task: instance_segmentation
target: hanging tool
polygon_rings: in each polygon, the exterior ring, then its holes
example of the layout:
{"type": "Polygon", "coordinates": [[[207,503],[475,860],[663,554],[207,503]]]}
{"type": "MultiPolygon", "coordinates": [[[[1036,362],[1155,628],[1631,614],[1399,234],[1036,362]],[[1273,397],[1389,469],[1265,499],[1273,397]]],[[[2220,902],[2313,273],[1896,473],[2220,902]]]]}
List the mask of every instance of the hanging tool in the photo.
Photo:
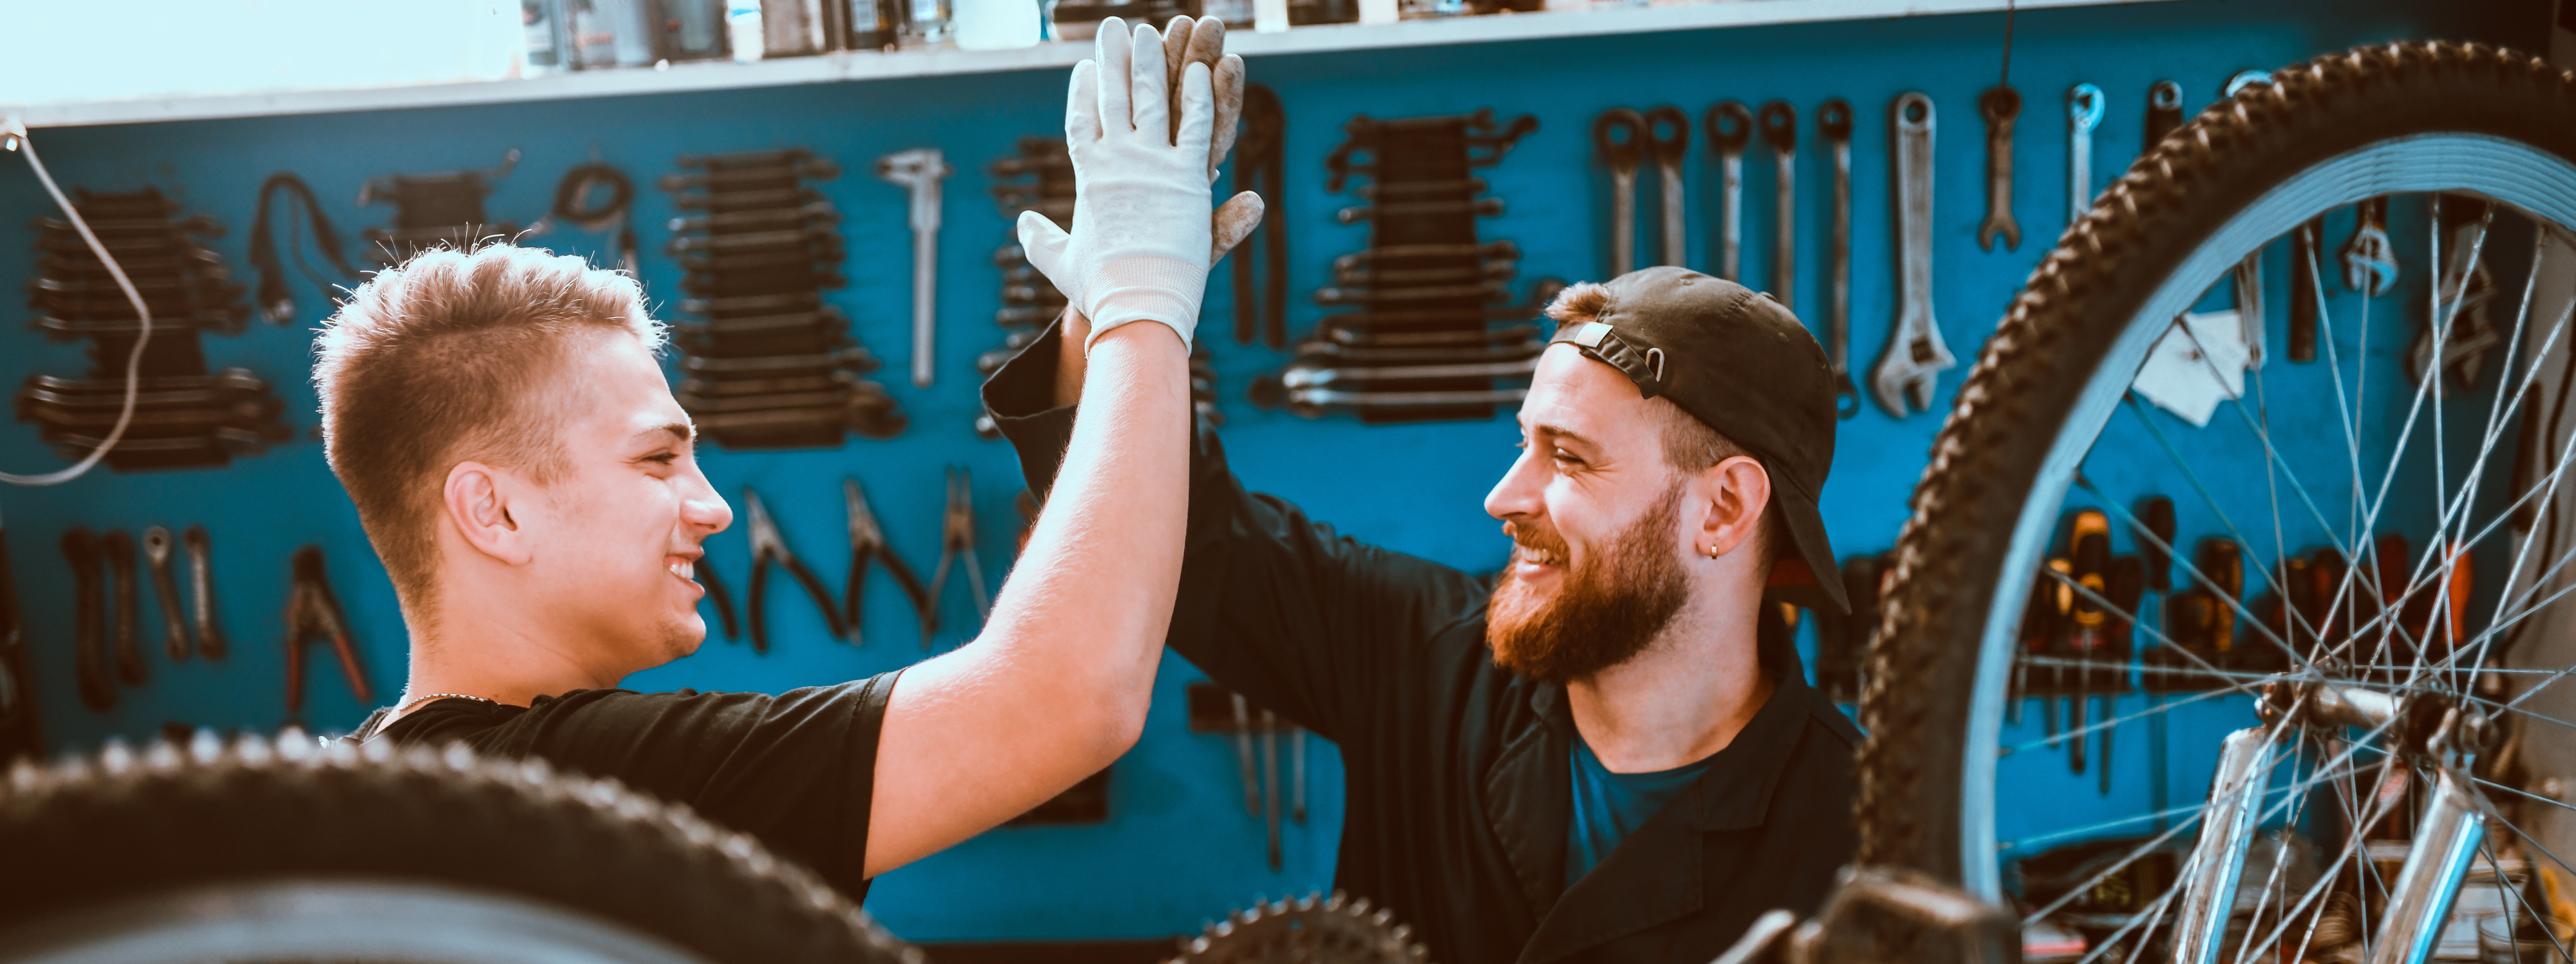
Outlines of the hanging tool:
{"type": "Polygon", "coordinates": [[[775,561],[801,584],[823,615],[829,635],[834,638],[845,638],[838,607],[819,578],[785,546],[782,535],[756,492],[746,488],[745,497],[748,508],[753,559],[747,599],[750,635],[755,652],[764,654],[769,650],[765,614],[765,587],[769,563],[775,561]]]}
{"type": "Polygon", "coordinates": [[[729,642],[740,637],[740,629],[731,595],[717,574],[711,558],[701,555],[695,570],[695,575],[705,591],[707,599],[715,608],[723,635],[729,642]]]}
{"type": "Polygon", "coordinates": [[[1650,109],[1643,114],[1642,132],[1646,149],[1652,156],[1659,175],[1659,199],[1661,203],[1661,266],[1684,266],[1686,255],[1686,210],[1682,164],[1690,141],[1690,125],[1686,114],[1677,107],[1664,105],[1650,109]]]}
{"type": "Polygon", "coordinates": [[[1889,346],[1873,370],[1873,395],[1894,417],[1903,418],[1913,409],[1930,410],[1939,373],[1957,364],[1942,338],[1932,307],[1932,249],[1934,104],[1928,96],[1910,91],[1893,102],[1899,253],[1899,307],[1889,346]]]}
{"type": "MultiPolygon", "coordinates": [[[[306,213],[316,248],[345,277],[358,277],[345,258],[338,235],[307,184],[295,173],[280,171],[265,180],[257,193],[256,211],[248,240],[250,262],[259,276],[254,302],[262,317],[277,325],[291,324],[295,318],[294,302],[287,289],[270,220],[272,196],[280,191],[286,192],[291,246],[297,205],[306,213]]],[[[300,270],[328,293],[331,285],[303,262],[300,248],[289,247],[300,270]]]]}
{"type": "Polygon", "coordinates": [[[1860,410],[1860,398],[1850,372],[1850,276],[1851,202],[1850,193],[1852,112],[1848,102],[1836,97],[1819,106],[1816,125],[1833,152],[1833,203],[1831,247],[1829,253],[1829,284],[1828,319],[1830,360],[1836,383],[1836,402],[1838,417],[1849,420],[1860,410]]]}
{"type": "Polygon", "coordinates": [[[2377,296],[2389,290],[2398,279],[2398,266],[2391,240],[2385,228],[2388,199],[2382,196],[2363,200],[2356,205],[2356,224],[2354,232],[2339,251],[2344,269],[2344,282],[2347,289],[2377,296]]]}
{"type": "Polygon", "coordinates": [[[2084,771],[2084,745],[2090,737],[2082,733],[2091,717],[2096,672],[2108,669],[2112,616],[2098,600],[2107,598],[2111,565],[2108,517],[2100,510],[2080,510],[2073,518],[2069,557],[2072,578],[2085,592],[2061,586],[2066,595],[2065,611],[2069,614],[2062,655],[2074,662],[2075,690],[2070,702],[2071,765],[2078,774],[2084,771]]]}
{"type": "Polygon", "coordinates": [[[1634,109],[1622,107],[1605,111],[1596,119],[1593,130],[1596,151],[1610,170],[1612,178],[1612,223],[1610,253],[1610,275],[1615,277],[1635,270],[1635,202],[1637,171],[1644,145],[1646,122],[1634,109]]]}
{"type": "Polygon", "coordinates": [[[192,649],[175,576],[172,567],[175,540],[167,527],[153,526],[144,531],[142,546],[164,631],[166,657],[174,663],[187,660],[192,649]]]}
{"type": "Polygon", "coordinates": [[[372,703],[372,692],[359,663],[353,639],[343,611],[327,583],[322,552],[318,546],[307,545],[297,549],[292,558],[293,581],[286,613],[287,708],[290,715],[302,712],[306,644],[318,636],[327,640],[331,645],[353,693],[360,705],[372,703]]]}
{"type": "Polygon", "coordinates": [[[2172,499],[2162,496],[2150,496],[2140,502],[2135,516],[2136,524],[2148,538],[2138,540],[2148,587],[2160,594],[2171,590],[2171,548],[2176,535],[2176,521],[2172,499]]]}
{"type": "Polygon", "coordinates": [[[198,652],[207,660],[220,660],[228,654],[228,642],[216,614],[216,603],[212,580],[210,537],[202,525],[191,525],[182,533],[181,541],[190,562],[191,618],[198,652]]]}
{"type": "Polygon", "coordinates": [[[2159,80],[2152,85],[2148,94],[2148,108],[2146,112],[2142,150],[2151,150],[2182,123],[2183,116],[2181,106],[2182,91],[2179,84],[2170,80],[2159,80]]]}
{"type": "MultiPolygon", "coordinates": [[[[860,483],[854,478],[845,478],[845,499],[852,557],[844,597],[850,639],[855,646],[862,643],[864,579],[871,561],[881,562],[891,577],[896,581],[925,627],[933,626],[935,602],[906,563],[890,548],[865,497],[860,483]]],[[[925,642],[931,631],[926,628],[925,642]]]]}
{"type": "Polygon", "coordinates": [[[106,592],[102,571],[104,563],[97,535],[85,527],[68,527],[61,537],[62,550],[74,577],[75,637],[75,665],[78,690],[83,703],[95,712],[105,712],[112,708],[118,695],[110,678],[105,648],[106,592]]]}
{"type": "Polygon", "coordinates": [[[1291,724],[1289,730],[1292,766],[1291,788],[1292,800],[1290,813],[1292,821],[1302,826],[1307,820],[1306,790],[1307,782],[1307,731],[1301,727],[1291,724]]]}
{"type": "Polygon", "coordinates": [[[941,184],[953,172],[938,148],[915,148],[886,155],[877,161],[878,176],[910,191],[908,223],[914,237],[913,333],[914,337],[912,380],[917,387],[928,387],[933,381],[936,260],[941,213],[941,184]]]}
{"type": "Polygon", "coordinates": [[[1244,799],[1247,813],[1258,816],[1260,812],[1259,796],[1260,786],[1256,770],[1252,742],[1252,721],[1247,698],[1238,692],[1230,694],[1237,753],[1244,792],[1244,799]]]}
{"type": "MultiPolygon", "coordinates": [[[[942,538],[942,553],[927,591],[932,610],[938,605],[952,564],[962,556],[966,576],[972,591],[979,620],[989,611],[990,604],[975,546],[976,539],[970,472],[962,467],[951,467],[946,470],[947,500],[943,513],[942,538]]],[[[926,620],[925,636],[934,631],[926,620]]]]}
{"type": "Polygon", "coordinates": [[[2316,339],[2321,302],[2319,254],[2324,217],[2318,216],[2301,225],[2293,234],[2292,247],[2290,309],[2287,354],[2291,362],[2313,362],[2317,356],[2316,339]]]}
{"type": "Polygon", "coordinates": [[[2483,258],[2482,246],[2493,220],[2494,205],[2470,196],[2446,196],[2436,193],[2430,201],[2430,219],[2434,224],[2442,265],[2436,276],[2436,299],[2433,311],[2411,345],[2409,372],[2419,384],[2436,370],[2450,374],[2460,388],[2473,388],[2482,369],[2484,354],[2502,344],[2505,336],[2489,321],[2489,304],[2498,288],[2483,258]]]}
{"type": "Polygon", "coordinates": [[[2091,161],[2094,133],[2106,111],[2106,96],[2100,87],[2089,82],[2075,84],[2068,92],[2069,122],[2070,226],[2081,220],[2092,204],[2095,194],[2091,169],[2091,161]]]}
{"type": "Polygon", "coordinates": [[[1251,236],[1234,253],[1233,277],[1237,343],[1251,344],[1258,326],[1264,343],[1274,350],[1286,347],[1284,320],[1288,275],[1284,186],[1284,110],[1276,92],[1260,84],[1246,84],[1241,117],[1244,132],[1238,142],[1233,175],[1237,192],[1251,190],[1264,199],[1266,211],[1258,236],[1263,272],[1259,301],[1255,302],[1251,236]]]}
{"type": "Polygon", "coordinates": [[[1723,101],[1711,107],[1704,120],[1710,143],[1720,157],[1723,210],[1717,275],[1727,280],[1741,282],[1742,206],[1742,159],[1755,127],[1753,112],[1737,101],[1723,101]]]}
{"type": "Polygon", "coordinates": [[[1772,267],[1772,296],[1782,307],[1794,313],[1795,281],[1795,165],[1797,130],[1797,114],[1787,102],[1774,100],[1765,104],[1758,113],[1758,122],[1763,138],[1775,154],[1776,169],[1775,248],[1772,267]]]}
{"type": "Polygon", "coordinates": [[[549,215],[592,233],[615,229],[614,241],[618,265],[632,276],[640,270],[637,240],[629,214],[635,191],[632,181],[616,167],[595,160],[570,168],[559,180],[549,215]],[[592,205],[588,199],[594,191],[604,188],[608,191],[608,198],[592,205]]]}
{"type": "Polygon", "coordinates": [[[1264,813],[1266,817],[1269,867],[1274,872],[1281,870],[1283,865],[1281,814],[1279,797],[1277,740],[1279,721],[1271,710],[1264,708],[1260,715],[1261,748],[1264,784],[1264,813]]]}
{"type": "Polygon", "coordinates": [[[111,529],[102,536],[100,543],[111,577],[111,595],[113,600],[115,665],[118,677],[126,686],[139,686],[147,681],[148,673],[138,642],[141,588],[138,576],[136,547],[132,537],[121,530],[111,529]]]}
{"type": "Polygon", "coordinates": [[[2022,103],[2018,91],[2008,86],[1997,86],[1988,89],[1979,97],[1978,106],[1987,128],[1987,216],[1977,235],[1981,248],[1991,251],[1998,236],[2003,237],[2007,249],[2017,249],[2020,231],[2012,212],[2012,144],[2014,128],[2022,103]]]}
{"type": "MultiPolygon", "coordinates": [[[[2264,313],[2265,301],[2261,261],[2263,248],[2259,246],[2234,268],[2234,283],[2240,331],[2247,350],[2246,364],[2249,369],[2261,369],[2267,360],[2267,327],[2264,313]]],[[[2271,80],[2268,71],[2246,70],[2233,75],[2224,88],[2224,96],[2233,97],[2245,87],[2271,80]]]]}

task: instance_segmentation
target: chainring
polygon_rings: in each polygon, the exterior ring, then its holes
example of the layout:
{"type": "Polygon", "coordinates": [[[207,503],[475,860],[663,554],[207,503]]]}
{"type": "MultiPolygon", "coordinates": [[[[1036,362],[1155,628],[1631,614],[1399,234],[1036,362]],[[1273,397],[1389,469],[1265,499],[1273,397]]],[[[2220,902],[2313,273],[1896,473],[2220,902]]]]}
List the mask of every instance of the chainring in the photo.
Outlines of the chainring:
{"type": "Polygon", "coordinates": [[[1280,900],[1239,910],[1184,943],[1180,954],[1165,964],[1428,964],[1427,949],[1411,940],[1411,928],[1394,923],[1391,911],[1371,908],[1366,898],[1353,899],[1338,891],[1327,897],[1314,893],[1296,901],[1280,900]]]}

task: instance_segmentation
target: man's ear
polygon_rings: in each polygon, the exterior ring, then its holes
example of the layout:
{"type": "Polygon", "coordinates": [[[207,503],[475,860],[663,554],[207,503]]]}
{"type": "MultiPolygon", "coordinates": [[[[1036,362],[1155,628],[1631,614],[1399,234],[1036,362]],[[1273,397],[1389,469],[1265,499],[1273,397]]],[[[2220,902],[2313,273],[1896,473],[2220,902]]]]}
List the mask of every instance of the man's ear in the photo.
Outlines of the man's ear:
{"type": "Polygon", "coordinates": [[[1710,556],[1724,555],[1748,544],[1758,531],[1772,493],[1768,472],[1757,460],[1747,456],[1734,456],[1722,461],[1703,472],[1701,488],[1711,502],[1701,524],[1699,553],[1710,556]]]}
{"type": "Polygon", "coordinates": [[[512,511],[530,493],[527,483],[506,470],[480,462],[464,461],[452,467],[444,483],[442,506],[448,521],[473,548],[506,565],[525,565],[533,560],[534,541],[512,511]]]}

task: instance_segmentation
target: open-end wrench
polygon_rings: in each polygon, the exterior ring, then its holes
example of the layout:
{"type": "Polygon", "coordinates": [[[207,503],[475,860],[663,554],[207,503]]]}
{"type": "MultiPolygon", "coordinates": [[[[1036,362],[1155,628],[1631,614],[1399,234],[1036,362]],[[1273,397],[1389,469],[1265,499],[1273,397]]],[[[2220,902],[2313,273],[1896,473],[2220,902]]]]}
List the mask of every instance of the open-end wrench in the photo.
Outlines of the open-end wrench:
{"type": "Polygon", "coordinates": [[[918,387],[927,387],[933,382],[936,259],[938,230],[941,222],[941,183],[953,171],[938,148],[917,148],[892,153],[877,160],[877,174],[883,179],[906,188],[910,194],[908,224],[914,236],[913,347],[912,382],[918,387]]]}
{"type": "Polygon", "coordinates": [[[1256,815],[1260,813],[1259,784],[1255,766],[1252,739],[1252,720],[1247,699],[1239,693],[1232,693],[1231,700],[1239,765],[1247,812],[1256,815]]]}
{"type": "Polygon", "coordinates": [[[2145,114],[2144,137],[2141,150],[2151,150],[2182,123],[2181,89],[2178,83],[2170,80],[2160,80],[2151,85],[2148,97],[2148,108],[2145,114]]]}
{"type": "Polygon", "coordinates": [[[2069,113],[2069,145],[2070,225],[2080,221],[2090,207],[2095,196],[2091,167],[2093,136],[2105,112],[2106,96],[2101,88],[2091,83],[2079,83],[2070,88],[2067,97],[2069,113]]]}
{"type": "MultiPolygon", "coordinates": [[[[2247,353],[2247,368],[2260,369],[2267,360],[2267,326],[2264,311],[2265,298],[2261,266],[2263,247],[2257,247],[2234,268],[2234,283],[2240,331],[2247,353]]],[[[2270,82],[2270,72],[2262,70],[2245,70],[2233,75],[2223,88],[2225,96],[2232,97],[2245,87],[2270,82]]]]}
{"type": "Polygon", "coordinates": [[[1797,117],[1793,108],[1783,100],[1765,103],[1758,113],[1758,123],[1764,140],[1774,151],[1776,162],[1775,248],[1772,266],[1772,297],[1784,308],[1794,312],[1795,273],[1795,168],[1797,117]]]}
{"type": "Polygon", "coordinates": [[[1817,127],[1833,152],[1833,206],[1829,274],[1828,324],[1830,361],[1836,381],[1836,401],[1838,416],[1847,420],[1857,415],[1861,403],[1849,367],[1850,249],[1851,217],[1850,189],[1852,112],[1849,103],[1836,97],[1825,102],[1818,110],[1817,127]]]}
{"type": "Polygon", "coordinates": [[[1704,122],[1712,146],[1718,153],[1721,164],[1722,215],[1717,275],[1727,280],[1740,282],[1742,227],[1742,157],[1754,131],[1754,118],[1750,110],[1739,102],[1723,101],[1710,108],[1704,122]]]}
{"type": "Polygon", "coordinates": [[[2007,85],[1987,89],[1979,98],[1978,107],[1987,127],[1987,216],[1977,235],[1981,248],[1991,251],[1998,234],[2003,238],[2007,249],[2017,249],[2020,231],[2012,213],[2013,132],[2022,101],[2017,91],[2007,85]]]}
{"type": "Polygon", "coordinates": [[[1260,715],[1261,744],[1264,787],[1264,810],[1267,826],[1268,848],[1267,852],[1270,869],[1275,872],[1282,868],[1283,862],[1277,744],[1280,723],[1273,711],[1264,708],[1260,715]]]}
{"type": "Polygon", "coordinates": [[[1644,142],[1657,168],[1660,180],[1661,226],[1660,265],[1684,267],[1686,252],[1686,213],[1682,164],[1691,137],[1688,116],[1677,107],[1662,105],[1644,112],[1644,142]]]}
{"type": "Polygon", "coordinates": [[[1908,91],[1892,103],[1892,124],[1894,129],[1899,259],[1899,308],[1888,346],[1872,373],[1873,395],[1890,414],[1902,419],[1913,409],[1930,410],[1939,372],[1954,367],[1957,362],[1943,340],[1932,308],[1932,251],[1934,104],[1926,94],[1908,91]]]}
{"type": "Polygon", "coordinates": [[[102,713],[112,708],[118,695],[108,673],[105,649],[105,588],[101,571],[103,561],[98,536],[86,527],[71,527],[60,537],[65,559],[74,574],[75,638],[75,666],[80,700],[93,711],[102,713]]]}
{"type": "Polygon", "coordinates": [[[114,650],[117,675],[126,686],[140,686],[148,679],[148,673],[137,641],[141,589],[138,578],[136,546],[131,536],[121,530],[112,529],[101,535],[100,544],[112,578],[111,587],[114,615],[114,650]]]}
{"type": "Polygon", "coordinates": [[[228,644],[217,617],[212,579],[209,536],[201,525],[192,525],[182,532],[181,540],[189,560],[192,601],[191,616],[198,652],[209,660],[221,659],[228,653],[228,644]]]}
{"type": "Polygon", "coordinates": [[[1642,116],[1633,109],[1622,107],[1603,112],[1596,120],[1593,130],[1595,148],[1611,172],[1613,189],[1610,270],[1611,276],[1623,275],[1635,269],[1635,201],[1637,172],[1643,148],[1646,124],[1642,116]]]}
{"type": "Polygon", "coordinates": [[[185,661],[189,656],[191,649],[186,622],[181,613],[181,600],[172,566],[175,544],[173,536],[166,527],[154,526],[145,529],[142,544],[165,634],[165,655],[173,662],[185,661]]]}

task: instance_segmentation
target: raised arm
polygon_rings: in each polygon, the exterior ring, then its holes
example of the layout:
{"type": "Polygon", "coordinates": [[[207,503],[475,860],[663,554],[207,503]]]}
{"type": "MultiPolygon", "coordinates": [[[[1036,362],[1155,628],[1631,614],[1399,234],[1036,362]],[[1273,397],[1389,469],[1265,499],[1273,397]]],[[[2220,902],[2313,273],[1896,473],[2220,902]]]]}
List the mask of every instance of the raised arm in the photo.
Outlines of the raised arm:
{"type": "Polygon", "coordinates": [[[1078,184],[1073,233],[1023,222],[1020,233],[1033,263],[1084,309],[1105,320],[1087,346],[1090,370],[1058,484],[977,641],[906,670],[890,698],[878,747],[865,864],[872,877],[1011,819],[1112,763],[1141,731],[1179,577],[1186,499],[1190,406],[1186,348],[1213,253],[1208,167],[1214,118],[1210,68],[1199,60],[1178,71],[1177,124],[1171,124],[1172,85],[1159,32],[1110,18],[1101,24],[1097,58],[1075,67],[1066,126],[1078,184]]]}

